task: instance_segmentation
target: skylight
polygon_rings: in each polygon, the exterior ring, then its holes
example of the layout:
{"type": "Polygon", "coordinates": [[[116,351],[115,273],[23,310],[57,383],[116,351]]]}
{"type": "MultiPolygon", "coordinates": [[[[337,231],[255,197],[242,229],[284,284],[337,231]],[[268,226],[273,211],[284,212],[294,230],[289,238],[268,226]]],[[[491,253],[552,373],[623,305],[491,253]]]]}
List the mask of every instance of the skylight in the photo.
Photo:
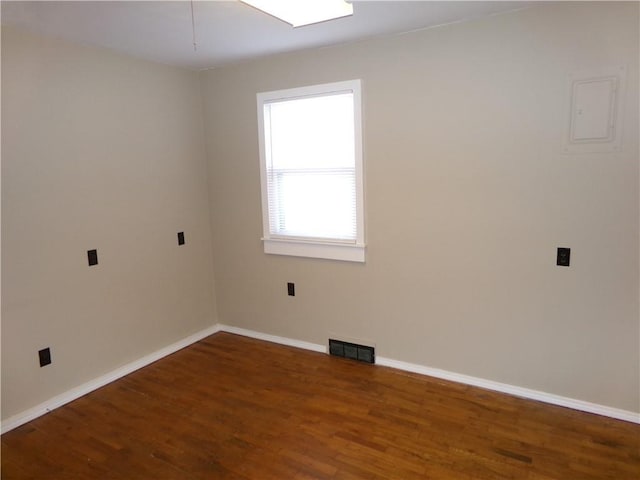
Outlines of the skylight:
{"type": "Polygon", "coordinates": [[[353,6],[344,0],[240,0],[295,27],[303,26],[349,16],[353,14],[353,6]]]}

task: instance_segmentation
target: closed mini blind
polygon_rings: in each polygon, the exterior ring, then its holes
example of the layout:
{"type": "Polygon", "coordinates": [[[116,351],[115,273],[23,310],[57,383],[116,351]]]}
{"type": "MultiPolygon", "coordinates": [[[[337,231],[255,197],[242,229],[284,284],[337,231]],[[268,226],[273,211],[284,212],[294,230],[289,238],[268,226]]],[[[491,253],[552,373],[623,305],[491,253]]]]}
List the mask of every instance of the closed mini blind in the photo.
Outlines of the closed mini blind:
{"type": "Polygon", "coordinates": [[[269,224],[269,230],[272,237],[292,237],[355,243],[357,238],[356,197],[356,181],[354,113],[354,93],[349,91],[314,96],[264,102],[264,138],[269,224]]]}

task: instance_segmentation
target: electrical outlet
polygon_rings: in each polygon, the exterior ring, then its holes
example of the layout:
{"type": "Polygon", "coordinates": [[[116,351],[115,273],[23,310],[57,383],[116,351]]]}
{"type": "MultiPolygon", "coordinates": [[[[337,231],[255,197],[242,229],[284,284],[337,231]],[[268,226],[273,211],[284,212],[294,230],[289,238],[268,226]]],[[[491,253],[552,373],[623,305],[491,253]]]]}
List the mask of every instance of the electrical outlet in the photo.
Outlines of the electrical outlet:
{"type": "Polygon", "coordinates": [[[570,248],[559,247],[557,250],[557,260],[556,265],[559,266],[566,266],[566,267],[570,266],[570,248]]]}
{"type": "Polygon", "coordinates": [[[38,351],[40,366],[41,367],[43,367],[52,363],[51,356],[50,348],[48,347],[46,348],[38,351]]]}
{"type": "Polygon", "coordinates": [[[287,284],[288,295],[291,296],[295,296],[295,284],[290,282],[287,284]]]}
{"type": "Polygon", "coordinates": [[[185,241],[184,232],[178,232],[177,236],[178,238],[178,245],[184,245],[185,243],[185,241]]]}
{"type": "Polygon", "coordinates": [[[90,250],[87,252],[88,260],[88,264],[89,266],[93,266],[98,264],[98,261],[97,250],[93,249],[95,250],[90,250]]]}

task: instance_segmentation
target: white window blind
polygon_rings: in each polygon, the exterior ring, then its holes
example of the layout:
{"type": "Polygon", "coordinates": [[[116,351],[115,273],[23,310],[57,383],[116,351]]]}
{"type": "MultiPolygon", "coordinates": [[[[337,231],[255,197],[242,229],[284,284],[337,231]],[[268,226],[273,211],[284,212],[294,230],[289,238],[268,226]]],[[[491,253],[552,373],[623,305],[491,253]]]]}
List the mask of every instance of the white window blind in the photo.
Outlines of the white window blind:
{"type": "Polygon", "coordinates": [[[340,250],[339,245],[356,247],[362,250],[352,258],[345,258],[344,248],[338,259],[363,261],[362,174],[359,98],[359,82],[352,81],[293,90],[258,94],[259,119],[261,124],[261,151],[265,245],[266,253],[279,253],[327,258],[337,258],[328,251],[340,250]],[[273,241],[314,243],[318,246],[331,244],[332,248],[326,249],[324,254],[317,255],[318,249],[303,248],[298,244],[291,249],[282,243],[273,249],[273,241]]]}

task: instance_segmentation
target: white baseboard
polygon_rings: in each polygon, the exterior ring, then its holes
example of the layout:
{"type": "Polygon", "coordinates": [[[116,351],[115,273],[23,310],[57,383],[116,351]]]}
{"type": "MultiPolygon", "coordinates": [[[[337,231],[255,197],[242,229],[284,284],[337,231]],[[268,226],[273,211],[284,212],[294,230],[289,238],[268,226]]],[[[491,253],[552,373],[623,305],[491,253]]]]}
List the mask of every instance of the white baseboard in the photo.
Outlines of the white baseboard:
{"type": "Polygon", "coordinates": [[[279,344],[290,346],[322,353],[327,353],[327,347],[323,345],[272,335],[237,327],[230,326],[222,324],[218,324],[219,330],[226,332],[257,339],[279,344]]]}
{"type": "MultiPolygon", "coordinates": [[[[640,424],[640,413],[633,412],[561,396],[526,388],[470,376],[383,357],[376,357],[376,364],[433,377],[456,382],[546,403],[613,418],[634,423],[640,424]]],[[[327,352],[327,346],[262,333],[250,330],[224,325],[219,325],[219,330],[262,340],[319,352],[327,352]]]]}
{"type": "Polygon", "coordinates": [[[188,346],[219,331],[219,326],[216,324],[170,345],[145,356],[139,359],[83,384],[13,416],[3,421],[0,429],[2,434],[43,415],[61,406],[85,395],[156,361],[188,346]]]}
{"type": "Polygon", "coordinates": [[[633,412],[597,404],[512,385],[428,367],[382,357],[376,357],[376,364],[433,377],[482,388],[555,405],[635,423],[640,423],[640,413],[633,412]]]}
{"type": "MultiPolygon", "coordinates": [[[[133,372],[215,333],[222,331],[275,343],[327,354],[327,346],[288,338],[221,324],[216,324],[146,356],[52,398],[42,403],[2,421],[0,432],[3,434],[13,429],[133,372]]],[[[551,404],[640,424],[640,413],[628,411],[520,387],[424,366],[377,356],[376,364],[474,386],[551,404]]]]}

